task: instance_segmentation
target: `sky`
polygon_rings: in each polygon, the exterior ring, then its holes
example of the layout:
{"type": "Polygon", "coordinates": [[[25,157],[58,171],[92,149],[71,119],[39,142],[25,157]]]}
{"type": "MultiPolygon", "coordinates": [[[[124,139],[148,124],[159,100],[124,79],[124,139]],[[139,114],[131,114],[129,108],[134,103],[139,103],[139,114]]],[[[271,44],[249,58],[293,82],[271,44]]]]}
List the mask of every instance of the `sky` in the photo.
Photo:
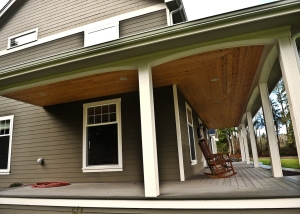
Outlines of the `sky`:
{"type": "Polygon", "coordinates": [[[215,15],[245,8],[276,1],[277,0],[182,0],[186,11],[187,16],[189,21],[215,15]]]}

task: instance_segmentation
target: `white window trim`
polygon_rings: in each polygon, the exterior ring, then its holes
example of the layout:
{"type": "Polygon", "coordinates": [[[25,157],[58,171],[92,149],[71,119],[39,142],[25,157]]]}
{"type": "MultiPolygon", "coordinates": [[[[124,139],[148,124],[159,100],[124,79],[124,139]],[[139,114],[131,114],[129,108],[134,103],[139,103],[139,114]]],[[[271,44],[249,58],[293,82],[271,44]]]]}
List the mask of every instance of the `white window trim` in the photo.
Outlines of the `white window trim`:
{"type": "MultiPolygon", "coordinates": [[[[191,107],[186,103],[185,102],[186,108],[186,114],[187,124],[189,139],[188,138],[189,143],[190,157],[191,161],[191,165],[196,165],[198,163],[197,158],[195,143],[195,139],[194,132],[192,136],[194,140],[194,148],[195,156],[195,160],[192,159],[192,155],[191,146],[190,138],[189,125],[191,125],[193,128],[194,130],[194,128],[193,124],[191,124],[188,122],[188,114],[187,112],[188,108],[191,112],[192,113],[193,113],[191,107]]],[[[192,122],[193,122],[193,116],[192,118],[192,122]]]]}
{"type": "Polygon", "coordinates": [[[34,28],[36,29],[33,29],[17,34],[10,37],[8,39],[7,45],[7,49],[11,49],[25,45],[29,43],[31,43],[37,41],[38,37],[38,28],[34,28]],[[12,47],[11,46],[11,39],[16,38],[21,36],[26,35],[30,33],[31,33],[33,32],[35,33],[35,37],[34,40],[28,42],[23,44],[12,47]]]}
{"type": "MultiPolygon", "coordinates": [[[[119,99],[115,99],[89,103],[83,105],[83,156],[82,154],[83,160],[83,166],[82,170],[84,173],[91,172],[106,172],[119,171],[123,171],[122,147],[121,118],[121,98],[117,98],[119,99]],[[118,125],[118,158],[119,164],[117,165],[111,165],[87,166],[87,135],[86,131],[87,119],[87,111],[88,107],[104,105],[108,105],[109,104],[116,104],[116,121],[118,125]]],[[[109,123],[104,123],[107,124],[111,124],[109,123]]]]}
{"type": "Polygon", "coordinates": [[[89,29],[84,31],[84,47],[92,46],[94,45],[103,43],[114,40],[119,39],[119,22],[115,22],[111,23],[103,25],[89,29]],[[89,35],[90,33],[106,29],[111,27],[115,27],[115,34],[110,36],[112,37],[108,40],[103,42],[98,42],[91,44],[88,43],[90,42],[89,39],[90,39],[89,35]]]}
{"type": "Polygon", "coordinates": [[[11,158],[12,139],[13,135],[13,127],[14,115],[9,115],[11,116],[6,116],[0,117],[0,121],[3,120],[10,120],[10,134],[9,145],[8,158],[8,162],[7,169],[0,169],[0,175],[8,175],[10,174],[11,158]]]}

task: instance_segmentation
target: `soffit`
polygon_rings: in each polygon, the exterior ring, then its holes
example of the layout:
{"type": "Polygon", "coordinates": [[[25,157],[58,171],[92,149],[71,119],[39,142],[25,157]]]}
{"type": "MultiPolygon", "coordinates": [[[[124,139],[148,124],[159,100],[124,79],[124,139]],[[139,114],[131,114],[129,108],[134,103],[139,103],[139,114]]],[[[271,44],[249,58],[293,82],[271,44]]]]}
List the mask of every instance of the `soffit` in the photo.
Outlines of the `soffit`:
{"type": "Polygon", "coordinates": [[[221,128],[237,126],[238,125],[249,95],[251,87],[264,46],[248,46],[246,47],[232,48],[208,52],[186,57],[157,66],[153,68],[153,81],[154,87],[158,87],[172,84],[176,84],[181,92],[200,117],[207,127],[212,128],[221,128]],[[215,82],[210,81],[215,78],[219,80],[215,82]]]}

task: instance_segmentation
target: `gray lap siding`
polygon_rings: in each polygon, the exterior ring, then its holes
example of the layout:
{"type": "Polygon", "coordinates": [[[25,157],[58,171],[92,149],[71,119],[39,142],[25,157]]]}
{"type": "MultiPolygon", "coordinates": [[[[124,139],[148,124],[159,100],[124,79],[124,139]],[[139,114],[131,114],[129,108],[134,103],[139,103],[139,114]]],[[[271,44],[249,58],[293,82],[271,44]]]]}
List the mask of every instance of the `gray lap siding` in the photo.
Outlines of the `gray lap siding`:
{"type": "MultiPolygon", "coordinates": [[[[139,96],[138,92],[132,92],[123,94],[57,105],[45,107],[39,107],[2,97],[0,97],[0,116],[15,115],[12,146],[11,169],[10,175],[0,175],[0,187],[6,187],[10,184],[15,182],[28,183],[53,180],[64,180],[72,182],[128,182],[143,181],[143,167],[139,100],[139,96]],[[123,158],[123,171],[119,172],[112,172],[82,173],[82,138],[83,104],[86,103],[110,99],[121,98],[122,136],[123,158]],[[36,160],[40,157],[44,157],[45,161],[45,166],[36,165],[36,160]]],[[[176,136],[173,101],[171,87],[162,87],[154,90],[157,133],[157,141],[159,172],[159,176],[162,181],[179,179],[178,161],[176,136]]]]}

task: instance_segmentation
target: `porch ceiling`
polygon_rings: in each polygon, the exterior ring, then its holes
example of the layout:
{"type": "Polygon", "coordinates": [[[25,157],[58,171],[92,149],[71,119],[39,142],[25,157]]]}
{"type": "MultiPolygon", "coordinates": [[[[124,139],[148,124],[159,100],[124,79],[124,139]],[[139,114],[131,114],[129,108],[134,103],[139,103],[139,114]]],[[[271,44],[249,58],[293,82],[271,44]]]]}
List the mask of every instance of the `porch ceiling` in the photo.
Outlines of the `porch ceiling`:
{"type": "MultiPolygon", "coordinates": [[[[217,128],[237,126],[240,121],[242,113],[248,99],[251,87],[264,46],[247,46],[213,51],[194,55],[182,58],[159,65],[152,68],[154,87],[159,87],[176,84],[181,92],[185,97],[208,128],[217,128]],[[219,81],[210,81],[215,78],[219,81]]],[[[138,90],[138,77],[137,70],[124,70],[92,75],[63,81],[13,92],[2,95],[3,96],[40,106],[46,106],[104,96],[129,92],[138,90]],[[127,77],[126,81],[120,80],[120,77],[127,77]]]]}
{"type": "Polygon", "coordinates": [[[177,84],[178,88],[201,118],[204,123],[210,128],[221,128],[237,126],[239,124],[243,110],[247,102],[251,87],[264,46],[249,46],[219,50],[189,56],[159,65],[153,68],[153,77],[154,87],[158,87],[173,84],[177,84]],[[211,81],[214,79],[218,79],[218,81],[211,81]]]}

